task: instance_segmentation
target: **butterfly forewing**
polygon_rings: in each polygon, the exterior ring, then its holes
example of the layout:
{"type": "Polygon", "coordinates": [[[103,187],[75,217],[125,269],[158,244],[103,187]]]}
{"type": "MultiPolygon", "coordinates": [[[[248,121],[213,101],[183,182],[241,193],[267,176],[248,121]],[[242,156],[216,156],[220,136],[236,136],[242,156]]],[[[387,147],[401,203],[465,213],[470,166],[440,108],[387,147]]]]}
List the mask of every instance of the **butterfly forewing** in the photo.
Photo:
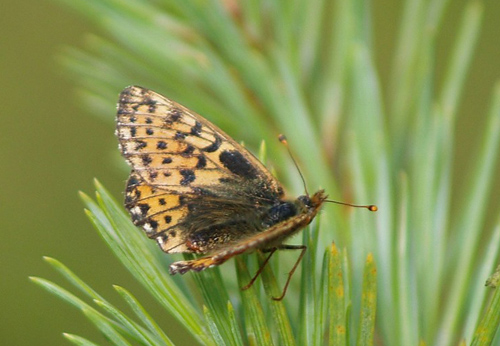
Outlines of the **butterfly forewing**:
{"type": "Polygon", "coordinates": [[[120,94],[117,118],[117,133],[122,153],[132,167],[132,172],[127,184],[125,203],[135,224],[143,227],[149,237],[156,239],[165,252],[203,252],[207,249],[217,248],[217,244],[226,244],[238,238],[237,232],[252,234],[261,228],[258,217],[266,209],[280,201],[283,196],[283,190],[280,184],[253,155],[210,122],[184,107],[150,90],[131,85],[120,94]],[[196,241],[206,247],[196,246],[196,241]]]}

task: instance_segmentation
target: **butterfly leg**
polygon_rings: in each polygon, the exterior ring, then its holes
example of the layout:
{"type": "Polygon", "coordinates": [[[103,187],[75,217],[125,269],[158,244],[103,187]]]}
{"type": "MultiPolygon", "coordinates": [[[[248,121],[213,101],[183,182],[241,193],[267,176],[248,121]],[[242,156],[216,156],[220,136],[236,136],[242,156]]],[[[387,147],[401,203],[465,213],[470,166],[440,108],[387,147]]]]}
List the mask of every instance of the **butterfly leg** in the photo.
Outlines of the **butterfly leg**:
{"type": "Polygon", "coordinates": [[[277,248],[277,249],[282,250],[301,250],[301,252],[298,258],[291,271],[289,272],[287,280],[282,292],[282,294],[278,297],[272,297],[273,300],[277,301],[281,301],[284,297],[285,295],[290,282],[293,275],[304,255],[307,248],[307,246],[303,245],[282,245],[277,248]]]}
{"type": "Polygon", "coordinates": [[[275,246],[275,248],[262,250],[262,252],[271,252],[259,268],[256,274],[255,274],[247,285],[241,288],[243,290],[245,290],[251,287],[257,278],[262,272],[264,268],[269,261],[272,256],[277,249],[275,246]]]}

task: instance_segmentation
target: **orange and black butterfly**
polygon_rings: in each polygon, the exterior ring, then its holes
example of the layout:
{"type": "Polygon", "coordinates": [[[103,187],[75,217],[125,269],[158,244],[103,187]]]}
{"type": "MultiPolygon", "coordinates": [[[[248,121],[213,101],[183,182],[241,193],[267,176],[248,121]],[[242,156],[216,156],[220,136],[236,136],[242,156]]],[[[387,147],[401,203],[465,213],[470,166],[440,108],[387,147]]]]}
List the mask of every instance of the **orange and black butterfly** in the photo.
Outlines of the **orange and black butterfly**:
{"type": "MultiPolygon", "coordinates": [[[[171,274],[199,271],[222,264],[233,256],[258,250],[270,253],[269,258],[277,249],[301,249],[301,254],[289,277],[282,296],[275,299],[282,299],[292,274],[305,251],[305,246],[283,245],[283,241],[309,224],[316,215],[327,197],[322,189],[311,196],[305,195],[293,200],[286,199],[281,185],[256,157],[217,127],[196,113],[150,90],[136,86],[131,86],[122,91],[118,105],[117,128],[120,150],[132,168],[125,192],[125,205],[131,215],[134,224],[143,228],[149,237],[156,240],[165,253],[185,253],[208,254],[207,256],[192,260],[175,262],[170,267],[171,274]]],[[[245,288],[250,287],[264,266],[259,271],[245,288]]]]}

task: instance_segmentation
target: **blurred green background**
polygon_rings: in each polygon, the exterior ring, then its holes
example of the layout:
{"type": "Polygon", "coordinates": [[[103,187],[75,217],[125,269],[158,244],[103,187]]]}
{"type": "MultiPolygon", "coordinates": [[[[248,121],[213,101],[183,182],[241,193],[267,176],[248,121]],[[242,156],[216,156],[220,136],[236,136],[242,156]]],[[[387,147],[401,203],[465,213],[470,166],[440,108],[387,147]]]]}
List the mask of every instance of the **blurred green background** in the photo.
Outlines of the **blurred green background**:
{"type": "MultiPolygon", "coordinates": [[[[57,258],[112,301],[116,294],[111,287],[112,283],[125,286],[143,302],[150,312],[155,313],[154,302],[146,296],[113,256],[85,217],[77,194],[78,190],[93,192],[92,179],[96,176],[120,200],[127,172],[120,169],[113,122],[115,109],[109,109],[109,121],[102,121],[81,107],[75,95],[75,84],[58,64],[56,58],[62,47],[69,45],[80,46],[86,33],[100,33],[78,15],[51,1],[29,0],[15,2],[3,0],[1,8],[0,55],[2,117],[0,154],[2,187],[0,198],[3,237],[0,243],[1,318],[0,342],[10,345],[59,345],[68,344],[61,336],[61,332],[69,332],[100,340],[94,328],[71,307],[28,281],[30,274],[56,280],[56,275],[41,259],[45,255],[57,258]]],[[[486,5],[484,23],[462,102],[456,140],[456,168],[459,173],[467,165],[478,144],[478,138],[484,127],[483,115],[487,111],[494,82],[500,77],[500,1],[488,1],[486,5]]],[[[389,70],[401,8],[398,1],[373,2],[374,21],[373,25],[377,51],[377,63],[382,81],[389,70]]],[[[436,69],[441,72],[466,1],[452,1],[445,16],[436,69]]],[[[459,184],[469,177],[457,175],[454,184],[459,184]]],[[[493,196],[500,194],[500,184],[496,184],[493,196]]],[[[170,335],[175,342],[183,339],[175,335],[170,335]]],[[[158,320],[171,323],[160,316],[158,320]]]]}

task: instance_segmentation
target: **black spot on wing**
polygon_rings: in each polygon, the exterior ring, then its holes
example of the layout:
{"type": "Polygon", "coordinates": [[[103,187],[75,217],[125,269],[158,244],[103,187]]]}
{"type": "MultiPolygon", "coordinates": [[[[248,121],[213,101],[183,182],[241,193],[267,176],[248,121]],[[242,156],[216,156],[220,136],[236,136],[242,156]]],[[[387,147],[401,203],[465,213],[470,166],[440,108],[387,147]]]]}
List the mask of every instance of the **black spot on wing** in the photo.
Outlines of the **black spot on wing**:
{"type": "Polygon", "coordinates": [[[130,187],[138,185],[140,181],[139,181],[135,175],[131,175],[128,180],[127,185],[127,187],[130,187]]]}
{"type": "Polygon", "coordinates": [[[152,158],[148,155],[146,154],[141,156],[142,161],[145,166],[149,166],[151,164],[152,160],[152,158]]]}
{"type": "Polygon", "coordinates": [[[216,134],[214,134],[214,138],[215,140],[213,143],[206,147],[201,149],[202,151],[209,152],[214,152],[219,149],[219,148],[222,143],[222,139],[216,134]]]}
{"type": "Polygon", "coordinates": [[[201,133],[202,125],[199,121],[196,121],[194,126],[192,128],[191,126],[190,134],[196,136],[200,136],[201,133]]]}
{"type": "Polygon", "coordinates": [[[222,164],[230,171],[234,174],[246,179],[256,179],[258,176],[258,172],[255,168],[240,152],[233,150],[234,151],[225,150],[219,155],[219,159],[222,164]]]}
{"type": "Polygon", "coordinates": [[[141,141],[140,140],[136,141],[136,143],[135,150],[138,151],[146,147],[147,145],[148,144],[144,141],[141,141]]]}
{"type": "Polygon", "coordinates": [[[152,100],[149,100],[149,103],[145,103],[149,106],[148,108],[148,110],[150,113],[154,113],[155,112],[157,108],[156,101],[152,100]]]}
{"type": "Polygon", "coordinates": [[[149,224],[153,230],[156,230],[158,226],[158,222],[157,222],[154,220],[149,220],[149,224]]]}
{"type": "Polygon", "coordinates": [[[182,140],[186,138],[186,134],[182,132],[178,131],[177,131],[174,137],[177,140],[182,140]]]}
{"type": "Polygon", "coordinates": [[[207,163],[205,156],[201,155],[198,156],[198,161],[196,165],[196,168],[199,169],[205,168],[207,163]]]}
{"type": "Polygon", "coordinates": [[[177,108],[173,107],[170,111],[169,114],[170,115],[169,120],[173,122],[175,122],[179,120],[182,114],[182,112],[177,108]]]}
{"type": "Polygon", "coordinates": [[[132,196],[130,194],[126,194],[125,197],[125,205],[128,206],[135,202],[136,199],[132,196]]]}
{"type": "Polygon", "coordinates": [[[149,97],[145,97],[143,104],[149,106],[149,112],[154,113],[156,109],[156,106],[157,102],[149,97]]]}
{"type": "Polygon", "coordinates": [[[162,150],[167,148],[167,143],[165,141],[161,141],[161,140],[157,142],[157,149],[162,150]]]}
{"type": "Polygon", "coordinates": [[[182,179],[180,182],[180,184],[184,186],[188,185],[196,179],[196,177],[194,171],[189,169],[184,169],[180,170],[180,174],[181,174],[183,178],[182,179]]]}
{"type": "Polygon", "coordinates": [[[195,149],[192,145],[188,145],[185,150],[181,153],[181,156],[186,157],[191,157],[195,149]]]}
{"type": "Polygon", "coordinates": [[[149,204],[145,203],[141,203],[139,204],[138,205],[138,206],[142,215],[144,216],[147,215],[147,211],[148,212],[150,208],[149,204]]]}

